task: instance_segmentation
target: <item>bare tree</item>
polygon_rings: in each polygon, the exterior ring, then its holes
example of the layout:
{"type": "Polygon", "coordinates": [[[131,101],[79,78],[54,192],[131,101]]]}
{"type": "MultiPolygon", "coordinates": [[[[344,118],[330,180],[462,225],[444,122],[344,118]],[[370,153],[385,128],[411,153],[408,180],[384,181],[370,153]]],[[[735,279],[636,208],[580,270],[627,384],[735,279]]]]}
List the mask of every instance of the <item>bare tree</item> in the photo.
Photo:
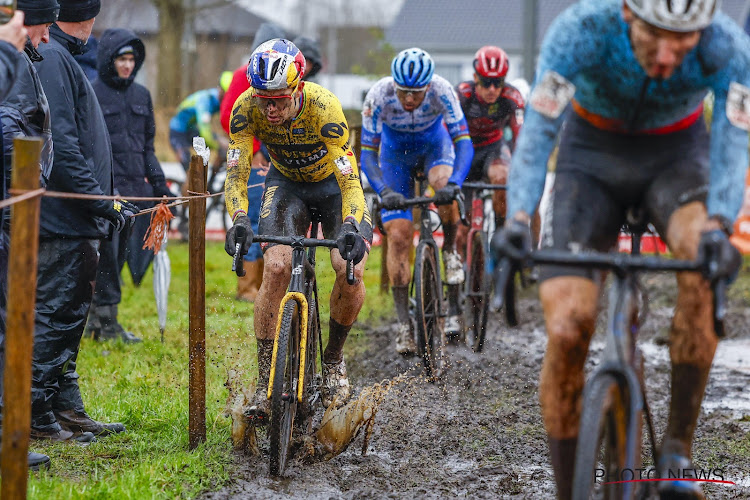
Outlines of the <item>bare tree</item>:
{"type": "Polygon", "coordinates": [[[150,0],[157,9],[159,20],[158,44],[159,48],[157,62],[158,70],[157,83],[158,93],[154,104],[158,107],[174,107],[180,102],[183,96],[183,71],[191,71],[191,63],[183,67],[183,42],[186,24],[202,10],[221,7],[233,4],[233,0],[150,0]]]}

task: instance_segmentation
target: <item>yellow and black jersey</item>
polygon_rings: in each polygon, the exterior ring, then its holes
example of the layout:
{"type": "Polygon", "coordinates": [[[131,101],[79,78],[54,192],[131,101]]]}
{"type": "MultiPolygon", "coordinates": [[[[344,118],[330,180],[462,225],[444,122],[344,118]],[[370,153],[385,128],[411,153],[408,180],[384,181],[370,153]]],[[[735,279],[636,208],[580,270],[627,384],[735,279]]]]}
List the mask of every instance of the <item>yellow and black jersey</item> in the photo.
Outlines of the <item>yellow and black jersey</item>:
{"type": "Polygon", "coordinates": [[[225,185],[227,210],[233,218],[240,211],[247,212],[247,183],[250,173],[253,151],[253,136],[265,144],[271,158],[272,166],[291,181],[305,183],[318,183],[334,175],[342,193],[342,220],[351,215],[360,223],[366,211],[359,170],[354,154],[348,145],[349,131],[340,102],[333,93],[315,83],[305,82],[301,92],[301,104],[299,113],[292,121],[279,125],[270,124],[256,102],[254,89],[250,88],[237,99],[230,121],[230,143],[227,155],[227,176],[225,185]]]}

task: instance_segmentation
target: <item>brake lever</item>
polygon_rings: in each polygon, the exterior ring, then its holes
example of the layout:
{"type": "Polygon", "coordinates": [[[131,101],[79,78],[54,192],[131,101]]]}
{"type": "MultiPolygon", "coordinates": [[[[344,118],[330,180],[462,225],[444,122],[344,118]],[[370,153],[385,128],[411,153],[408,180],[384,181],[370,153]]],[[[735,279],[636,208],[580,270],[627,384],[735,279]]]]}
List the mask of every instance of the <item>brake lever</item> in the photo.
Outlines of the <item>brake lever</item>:
{"type": "MultiPolygon", "coordinates": [[[[346,267],[347,283],[350,285],[354,285],[356,281],[354,275],[354,264],[352,259],[346,258],[346,267]]],[[[354,246],[354,234],[347,234],[346,239],[345,252],[347,256],[349,255],[354,246]]]]}
{"type": "Polygon", "coordinates": [[[244,269],[244,264],[243,255],[241,255],[241,249],[244,245],[247,239],[247,231],[245,227],[238,225],[235,230],[235,249],[232,266],[232,271],[235,272],[238,277],[243,277],[246,273],[244,269]]]}
{"type": "Polygon", "coordinates": [[[728,284],[728,279],[719,279],[714,283],[713,288],[714,327],[717,337],[724,338],[726,333],[724,327],[724,320],[726,313],[726,291],[728,284]]]}
{"type": "Polygon", "coordinates": [[[468,227],[470,225],[466,215],[465,199],[462,192],[458,191],[457,195],[455,197],[458,207],[461,223],[462,221],[463,225],[468,227]]]}

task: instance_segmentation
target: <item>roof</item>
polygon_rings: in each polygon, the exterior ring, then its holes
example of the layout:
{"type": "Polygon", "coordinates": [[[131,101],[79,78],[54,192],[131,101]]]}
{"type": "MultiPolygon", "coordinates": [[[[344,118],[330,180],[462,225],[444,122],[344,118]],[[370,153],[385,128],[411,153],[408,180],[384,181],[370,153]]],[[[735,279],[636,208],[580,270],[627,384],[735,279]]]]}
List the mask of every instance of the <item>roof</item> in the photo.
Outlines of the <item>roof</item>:
{"type": "MultiPolygon", "coordinates": [[[[195,0],[197,5],[205,4],[212,6],[198,13],[195,22],[195,30],[197,34],[227,34],[237,36],[253,37],[259,26],[268,20],[250,12],[244,8],[229,2],[227,6],[216,7],[216,0],[195,0]]],[[[159,30],[158,21],[158,12],[151,0],[109,0],[96,18],[95,31],[100,32],[108,28],[128,28],[140,35],[156,34],[159,30]]]]}
{"type": "MultiPolygon", "coordinates": [[[[405,0],[400,12],[386,31],[385,40],[398,49],[415,46],[428,50],[463,52],[488,44],[500,46],[509,52],[521,52],[523,45],[524,12],[523,5],[530,0],[474,0],[470,3],[453,0],[405,0]]],[[[574,4],[577,0],[537,0],[538,8],[537,45],[540,45],[547,29],[554,19],[567,7],[574,4]]],[[[721,9],[743,27],[750,10],[750,0],[722,0],[721,9]]]]}

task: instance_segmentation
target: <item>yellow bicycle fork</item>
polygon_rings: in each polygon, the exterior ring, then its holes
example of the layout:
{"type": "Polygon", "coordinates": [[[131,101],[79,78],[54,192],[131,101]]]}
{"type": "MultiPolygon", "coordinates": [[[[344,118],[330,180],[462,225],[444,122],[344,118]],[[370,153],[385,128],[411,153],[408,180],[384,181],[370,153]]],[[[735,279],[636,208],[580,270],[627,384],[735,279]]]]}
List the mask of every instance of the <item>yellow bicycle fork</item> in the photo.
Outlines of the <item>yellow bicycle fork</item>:
{"type": "Polygon", "coordinates": [[[300,358],[297,388],[297,400],[299,401],[303,398],[304,384],[304,369],[306,360],[307,338],[308,330],[307,326],[308,322],[308,303],[305,295],[301,292],[287,292],[281,301],[275,334],[270,374],[267,392],[267,398],[271,400],[277,357],[279,338],[283,318],[284,310],[286,303],[292,300],[296,301],[302,313],[301,315],[302,319],[300,327],[301,331],[300,348],[300,358]]]}

